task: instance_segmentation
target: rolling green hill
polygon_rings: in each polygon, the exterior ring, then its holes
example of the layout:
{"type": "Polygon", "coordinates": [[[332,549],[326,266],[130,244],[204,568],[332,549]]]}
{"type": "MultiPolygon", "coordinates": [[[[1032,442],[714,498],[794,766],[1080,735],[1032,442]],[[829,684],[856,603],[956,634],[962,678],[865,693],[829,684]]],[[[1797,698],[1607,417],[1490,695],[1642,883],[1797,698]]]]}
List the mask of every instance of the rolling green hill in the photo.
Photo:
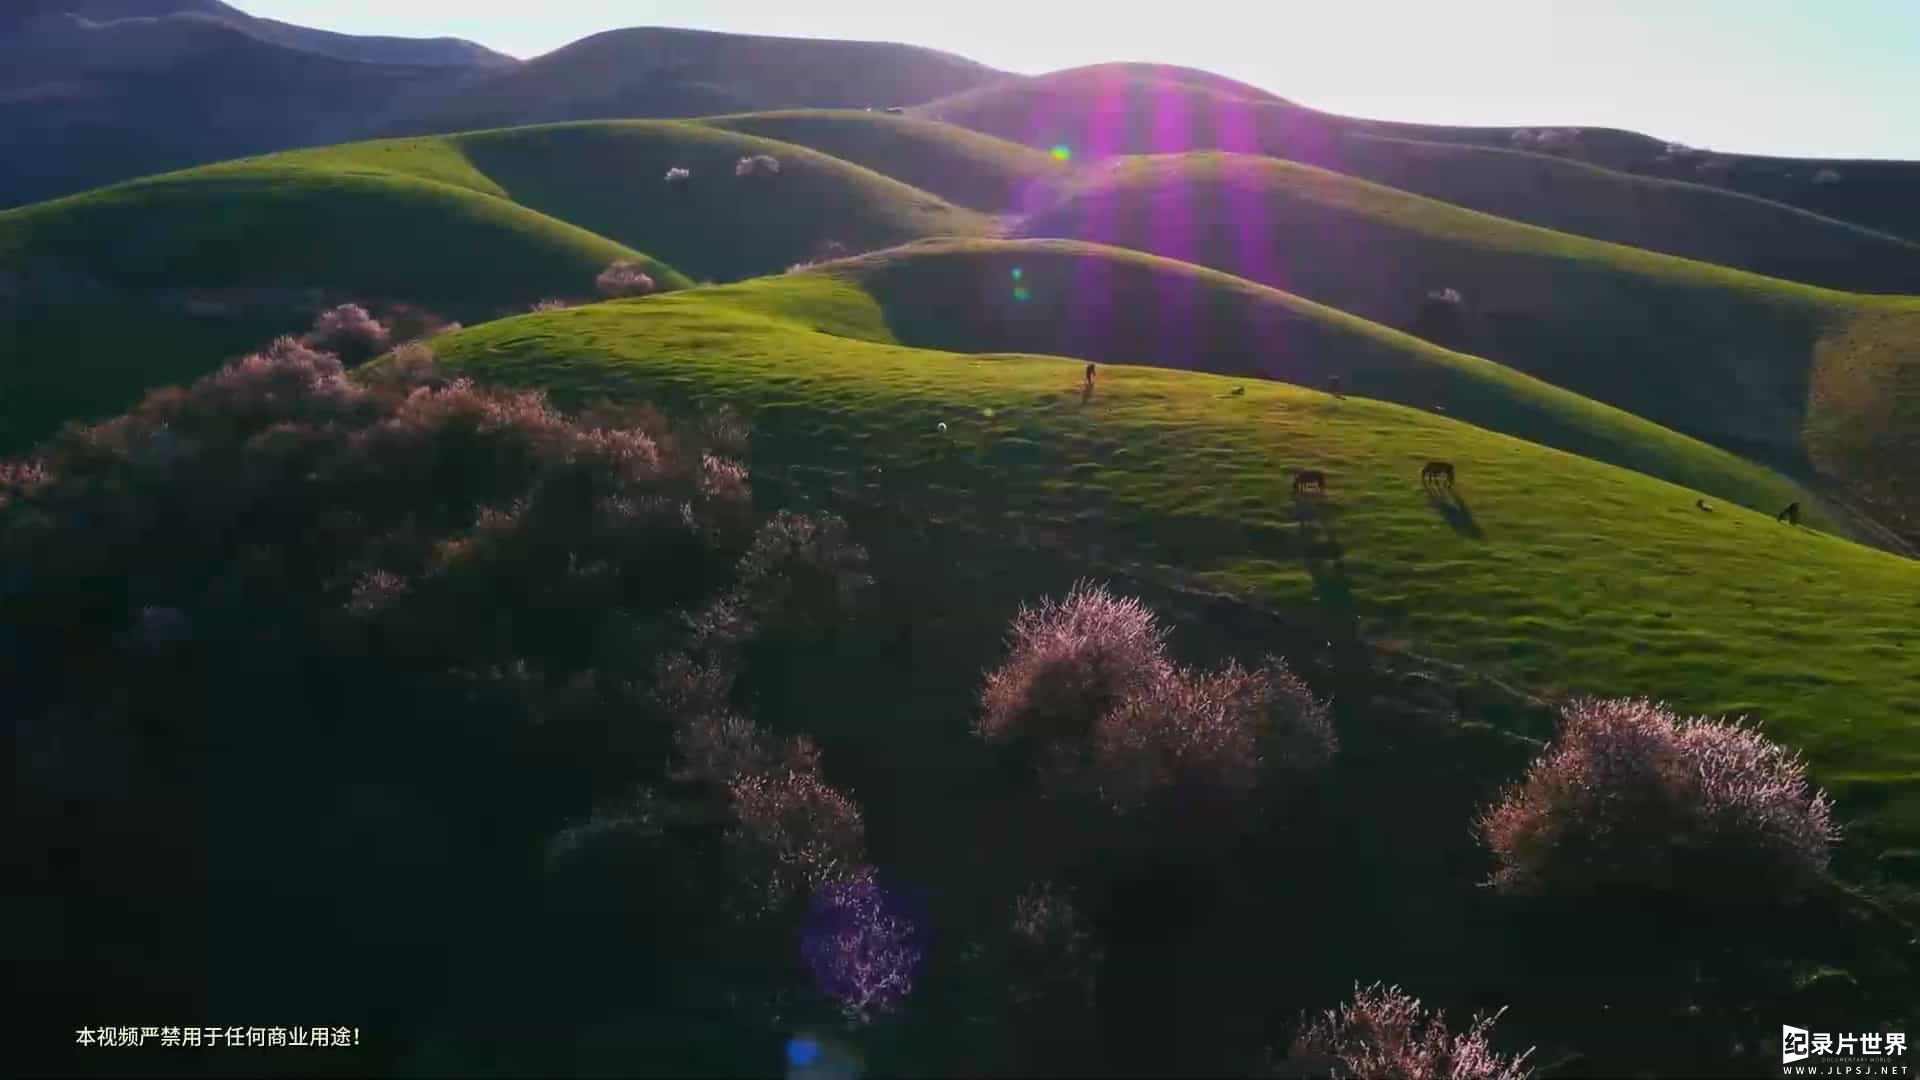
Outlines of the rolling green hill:
{"type": "Polygon", "coordinates": [[[1326,161],[1313,163],[1371,181],[1528,224],[1829,288],[1856,292],[1920,294],[1920,245],[1774,202],[1700,184],[1638,176],[1549,155],[1500,148],[1352,135],[1339,141],[1326,161]]]}
{"type": "MultiPolygon", "coordinates": [[[[1345,143],[1356,136],[1487,149],[1508,149],[1525,128],[1428,125],[1352,118],[1318,111],[1207,78],[1192,78],[1142,65],[1106,64],[1007,79],[970,88],[917,107],[915,113],[1043,149],[1065,144],[1083,162],[1121,154],[1219,150],[1270,155],[1339,169],[1345,143]]],[[[1910,194],[1920,183],[1920,163],[1772,158],[1672,148],[1649,135],[1611,129],[1584,128],[1562,153],[1623,174],[1712,185],[1712,189],[1768,200],[1920,244],[1920,202],[1910,194]]],[[[1418,165],[1395,162],[1396,173],[1418,165]]],[[[1615,222],[1613,228],[1632,228],[1631,222],[1615,222]]]]}
{"type": "Polygon", "coordinates": [[[1920,657],[1909,638],[1920,588],[1920,564],[1730,507],[1702,514],[1688,489],[1402,406],[1254,380],[1236,397],[1232,378],[1141,367],[1105,367],[1092,396],[1082,399],[1079,361],[1001,354],[956,354],[895,344],[883,307],[849,281],[817,272],[507,319],[437,338],[434,349],[457,369],[488,380],[549,389],[560,401],[639,396],[677,405],[725,400],[743,409],[755,425],[757,474],[918,503],[932,528],[976,528],[985,544],[1038,544],[1070,553],[1087,567],[1126,566],[1169,573],[1496,673],[1542,691],[1661,695],[1690,710],[1755,714],[1776,735],[1804,748],[1818,777],[1861,809],[1857,832],[1883,843],[1920,838],[1920,746],[1909,721],[1920,704],[1920,657]],[[1461,467],[1458,503],[1423,495],[1416,473],[1434,455],[1461,467]],[[1332,486],[1325,504],[1287,496],[1289,469],[1324,468],[1332,486]]]}
{"type": "Polygon", "coordinates": [[[903,344],[959,352],[1012,352],[1050,354],[1273,379],[1319,389],[1335,376],[1346,393],[1439,411],[1460,420],[1651,475],[1768,512],[1799,499],[1811,508],[1819,502],[1797,485],[1724,451],[1483,359],[1456,353],[1321,305],[1226,274],[1129,250],[1069,241],[941,241],[937,239],[826,265],[820,271],[855,282],[881,306],[890,335],[903,344]]]}
{"type": "Polygon", "coordinates": [[[993,227],[991,219],[865,168],[801,146],[681,121],[609,121],[517,128],[446,137],[459,153],[514,201],[650,253],[701,279],[732,280],[778,271],[812,256],[823,241],[836,241],[857,252],[933,236],[986,235],[993,227]],[[734,176],[737,160],[764,153],[780,162],[778,173],[734,176]],[[691,170],[689,179],[669,185],[664,174],[674,166],[691,170]]]}
{"type": "Polygon", "coordinates": [[[955,204],[986,212],[1016,210],[1043,198],[1047,183],[1064,175],[1068,165],[1039,150],[952,125],[903,116],[860,110],[792,110],[702,118],[702,124],[807,146],[935,194],[955,204]]]}
{"type": "Polygon", "coordinates": [[[688,284],[675,270],[630,248],[508,201],[444,147],[422,146],[377,157],[356,149],[332,160],[316,153],[254,159],[191,170],[0,213],[0,449],[39,439],[65,419],[97,416],[123,408],[149,387],[194,376],[232,354],[304,326],[322,305],[346,299],[408,301],[460,318],[486,317],[555,293],[586,296],[599,269],[615,259],[641,259],[666,288],[688,284]]]}
{"type": "Polygon", "coordinates": [[[18,446],[44,435],[64,419],[99,415],[128,405],[144,388],[203,371],[223,357],[304,326],[325,303],[346,300],[407,302],[467,321],[493,317],[549,296],[590,297],[594,275],[611,260],[638,258],[665,289],[690,284],[680,271],[724,280],[775,271],[810,257],[829,239],[857,252],[933,235],[985,235],[993,221],[873,172],[799,146],[678,122],[608,122],[380,141],[293,151],[194,169],[0,213],[0,346],[0,446],[18,446]],[[734,176],[735,162],[760,153],[778,158],[779,172],[734,176]],[[692,170],[689,180],[669,185],[665,172],[674,165],[692,170]]]}
{"type": "Polygon", "coordinates": [[[909,110],[911,114],[986,133],[1034,148],[1066,147],[1076,161],[1093,162],[1116,155],[1218,149],[1319,160],[1340,136],[1342,119],[1269,97],[1262,98],[1201,80],[1169,78],[1147,65],[1108,64],[1062,70],[1035,77],[1010,79],[975,87],[909,110]]]}
{"type": "Polygon", "coordinates": [[[1026,218],[1019,235],[1093,240],[1217,267],[1392,327],[1410,329],[1711,442],[1788,466],[1805,460],[1850,483],[1872,478],[1877,496],[1911,515],[1920,496],[1897,451],[1912,438],[1914,412],[1908,403],[1861,411],[1866,392],[1841,388],[1857,376],[1901,381],[1920,358],[1920,318],[1911,300],[1839,293],[1528,226],[1297,163],[1248,156],[1203,153],[1118,159],[1077,175],[1057,205],[1026,218]],[[1450,288],[1462,296],[1458,326],[1440,326],[1428,294],[1450,288]],[[1807,442],[1807,429],[1855,428],[1855,439],[1807,442]],[[1844,338],[1855,361],[1828,360],[1822,345],[1844,338]],[[1816,367],[1826,390],[1810,397],[1816,367]]]}

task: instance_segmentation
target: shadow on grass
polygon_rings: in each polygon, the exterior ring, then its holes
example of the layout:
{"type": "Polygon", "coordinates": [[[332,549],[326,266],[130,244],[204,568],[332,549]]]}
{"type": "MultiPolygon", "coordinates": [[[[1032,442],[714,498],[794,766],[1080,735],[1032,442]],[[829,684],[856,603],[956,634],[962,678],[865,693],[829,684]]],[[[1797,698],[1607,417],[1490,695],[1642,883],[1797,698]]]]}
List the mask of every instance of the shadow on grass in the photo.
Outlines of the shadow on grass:
{"type": "Polygon", "coordinates": [[[1426,489],[1429,503],[1456,533],[1478,540],[1485,539],[1485,533],[1479,526],[1466,499],[1450,488],[1439,488],[1429,485],[1426,489]]]}
{"type": "Polygon", "coordinates": [[[1294,511],[1303,543],[1299,550],[1299,556],[1310,576],[1327,640],[1344,642],[1353,635],[1357,620],[1356,604],[1344,564],[1344,549],[1332,527],[1332,510],[1322,496],[1295,495],[1294,511]]]}

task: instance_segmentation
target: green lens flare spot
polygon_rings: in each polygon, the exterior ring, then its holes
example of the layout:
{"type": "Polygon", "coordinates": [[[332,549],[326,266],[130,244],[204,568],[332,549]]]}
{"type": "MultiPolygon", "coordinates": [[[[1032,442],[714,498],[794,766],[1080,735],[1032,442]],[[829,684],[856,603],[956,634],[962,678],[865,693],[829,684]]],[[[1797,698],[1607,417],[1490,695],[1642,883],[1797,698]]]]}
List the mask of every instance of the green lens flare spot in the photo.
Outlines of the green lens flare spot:
{"type": "Polygon", "coordinates": [[[1030,298],[1030,292],[1025,286],[1018,286],[1013,289],[1013,297],[1016,301],[1025,302],[1030,298]]]}
{"type": "Polygon", "coordinates": [[[1050,153],[1055,160],[1062,161],[1066,161],[1070,159],[1072,153],[1069,147],[1063,144],[1056,144],[1051,148],[1050,153]]]}
{"type": "Polygon", "coordinates": [[[1011,276],[1016,282],[1023,278],[1023,269],[1020,267],[1014,267],[1011,271],[1011,276]]]}

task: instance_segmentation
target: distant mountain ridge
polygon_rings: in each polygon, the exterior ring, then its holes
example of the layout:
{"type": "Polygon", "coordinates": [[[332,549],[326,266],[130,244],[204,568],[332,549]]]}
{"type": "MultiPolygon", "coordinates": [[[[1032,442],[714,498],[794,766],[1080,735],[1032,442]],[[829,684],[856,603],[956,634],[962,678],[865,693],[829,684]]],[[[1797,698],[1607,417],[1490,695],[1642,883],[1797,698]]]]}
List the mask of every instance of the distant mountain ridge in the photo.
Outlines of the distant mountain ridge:
{"type": "Polygon", "coordinates": [[[687,116],[793,106],[838,107],[912,105],[1005,78],[1005,73],[938,50],[884,43],[780,38],[662,28],[638,28],[601,32],[524,63],[458,38],[414,39],[345,35],[255,17],[215,0],[25,0],[0,14],[0,208],[25,204],[132,178],[247,155],[391,134],[423,134],[574,119],[687,116]]]}
{"type": "Polygon", "coordinates": [[[131,19],[151,19],[190,15],[213,19],[265,42],[345,60],[430,67],[511,66],[520,61],[467,40],[450,37],[424,39],[343,34],[253,16],[217,0],[12,0],[9,11],[0,15],[0,28],[13,31],[56,28],[62,16],[94,24],[131,19]]]}
{"type": "Polygon", "coordinates": [[[682,117],[783,107],[852,108],[911,105],[1001,80],[1005,73],[954,55],[915,46],[875,42],[771,37],[645,26],[597,33],[516,66],[464,84],[428,86],[415,99],[398,102],[378,134],[422,134],[573,120],[682,117]]]}
{"type": "MultiPolygon", "coordinates": [[[[1019,77],[953,54],[903,44],[772,37],[653,27],[605,30],[524,62],[457,38],[412,39],[341,34],[255,17],[218,0],[6,0],[0,26],[0,208],[40,200],[138,176],[254,153],[388,135],[430,134],[570,120],[687,117],[787,109],[911,106],[919,114],[1044,150],[1063,141],[1078,161],[1115,154],[1210,149],[1263,153],[1345,171],[1357,136],[1547,154],[1650,178],[1678,180],[1780,204],[1920,244],[1920,162],[1779,158],[1715,153],[1624,130],[1421,125],[1341,116],[1301,106],[1262,88],[1210,72],[1160,63],[1111,63],[1019,77]]],[[[1831,259],[1825,277],[1853,287],[1831,259]]]]}

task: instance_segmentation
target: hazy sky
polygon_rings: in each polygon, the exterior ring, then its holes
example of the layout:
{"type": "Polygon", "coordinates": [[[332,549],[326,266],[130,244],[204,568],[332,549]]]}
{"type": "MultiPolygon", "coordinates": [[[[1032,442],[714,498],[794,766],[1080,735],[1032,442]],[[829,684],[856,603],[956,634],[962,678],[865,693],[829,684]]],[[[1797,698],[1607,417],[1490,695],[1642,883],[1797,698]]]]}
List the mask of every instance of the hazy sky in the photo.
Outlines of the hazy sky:
{"type": "Polygon", "coordinates": [[[532,57],[597,31],[628,26],[670,26],[780,35],[898,41],[944,49],[1011,72],[1032,73],[1108,60],[1158,61],[1192,66],[1235,77],[1304,104],[1340,113],[1420,122],[1613,126],[1729,152],[1920,159],[1920,0],[1175,0],[1163,4],[1061,3],[1042,0],[543,0],[509,3],[440,0],[238,0],[237,6],[257,15],[351,33],[465,37],[512,56],[532,57]]]}

